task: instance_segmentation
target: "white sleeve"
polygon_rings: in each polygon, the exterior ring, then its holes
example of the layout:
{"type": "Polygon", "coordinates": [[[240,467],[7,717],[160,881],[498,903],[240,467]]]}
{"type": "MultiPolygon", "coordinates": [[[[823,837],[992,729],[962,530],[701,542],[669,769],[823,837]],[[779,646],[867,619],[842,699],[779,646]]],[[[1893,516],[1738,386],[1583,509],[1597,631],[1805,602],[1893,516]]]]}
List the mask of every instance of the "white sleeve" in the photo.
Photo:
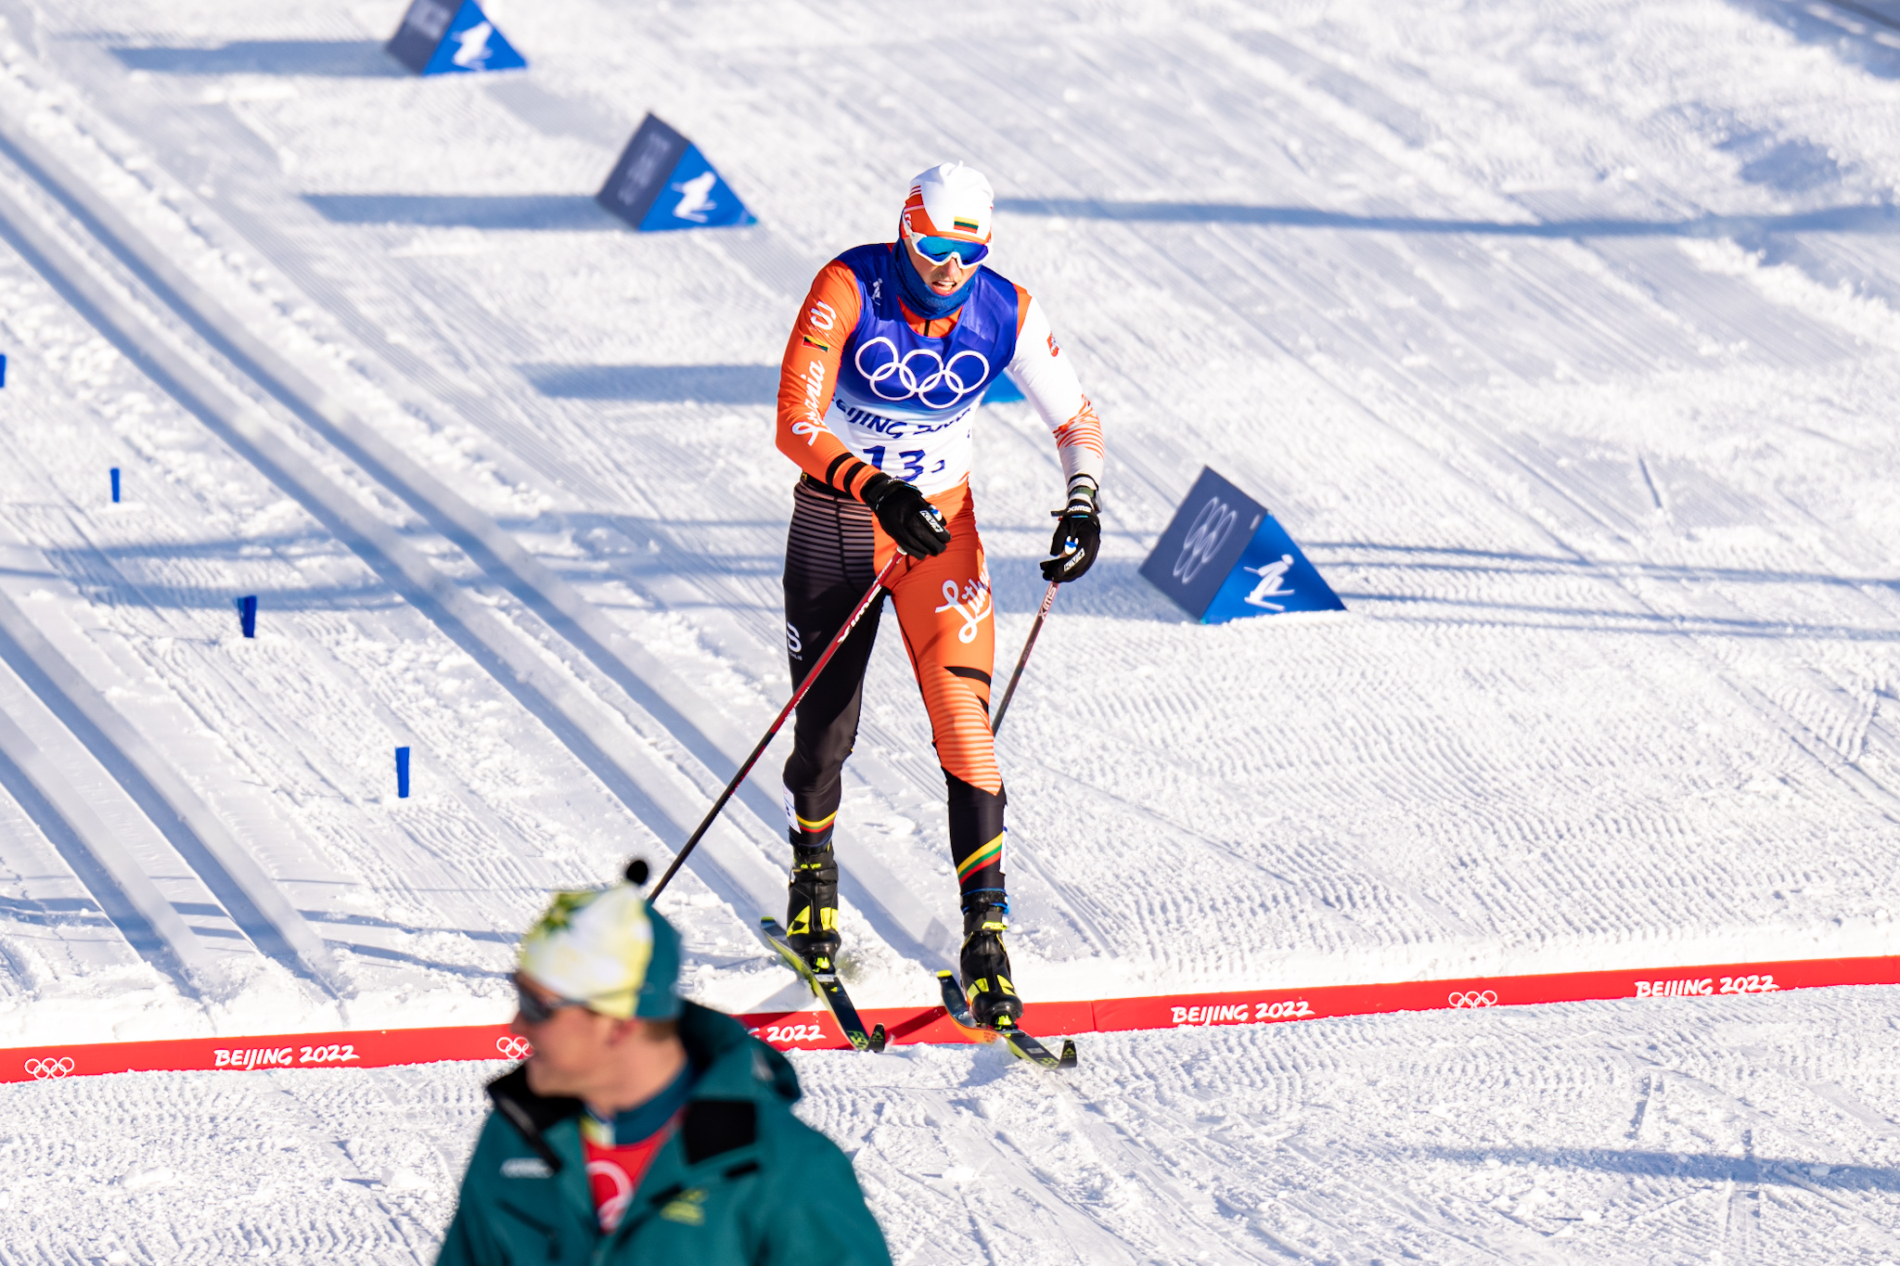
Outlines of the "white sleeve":
{"type": "Polygon", "coordinates": [[[1073,485],[1078,476],[1088,476],[1099,488],[1103,465],[1101,427],[1069,361],[1056,344],[1051,327],[1038,301],[1030,296],[1008,372],[1056,438],[1067,484],[1073,485]]]}

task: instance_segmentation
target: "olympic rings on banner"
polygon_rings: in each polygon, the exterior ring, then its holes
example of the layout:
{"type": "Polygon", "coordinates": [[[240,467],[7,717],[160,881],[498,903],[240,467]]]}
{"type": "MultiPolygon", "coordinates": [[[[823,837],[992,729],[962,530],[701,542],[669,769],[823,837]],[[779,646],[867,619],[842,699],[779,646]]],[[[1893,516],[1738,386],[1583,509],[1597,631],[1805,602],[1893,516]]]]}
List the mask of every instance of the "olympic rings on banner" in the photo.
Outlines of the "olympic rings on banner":
{"type": "Polygon", "coordinates": [[[953,354],[946,363],[940,353],[928,348],[916,348],[900,357],[893,341],[884,335],[860,344],[855,357],[856,366],[876,395],[885,400],[898,401],[915,398],[930,409],[948,409],[985,384],[990,377],[991,367],[987,357],[971,349],[963,349],[953,354]],[[976,363],[974,377],[966,378],[957,368],[966,358],[976,363]],[[867,366],[867,355],[880,346],[884,351],[867,366]],[[894,379],[901,391],[895,394],[884,387],[894,379]],[[946,399],[942,398],[945,392],[953,393],[946,399]],[[919,368],[927,370],[920,377],[919,368]]]}
{"type": "Polygon", "coordinates": [[[1455,992],[1449,995],[1448,1002],[1451,1007],[1460,1009],[1490,1007],[1496,1005],[1498,1001],[1496,993],[1488,989],[1483,991],[1455,992]]]}
{"type": "Polygon", "coordinates": [[[505,1035],[496,1039],[496,1046],[503,1057],[512,1060],[525,1060],[533,1054],[533,1047],[527,1039],[513,1035],[505,1035]]]}
{"type": "Polygon", "coordinates": [[[66,1077],[74,1072],[76,1067],[75,1061],[70,1057],[59,1057],[43,1059],[31,1058],[25,1061],[24,1070],[37,1080],[54,1079],[66,1077]]]}
{"type": "Polygon", "coordinates": [[[1228,506],[1216,495],[1206,502],[1192,524],[1172,571],[1174,578],[1183,584],[1190,583],[1194,577],[1218,552],[1239,519],[1238,511],[1228,506]]]}

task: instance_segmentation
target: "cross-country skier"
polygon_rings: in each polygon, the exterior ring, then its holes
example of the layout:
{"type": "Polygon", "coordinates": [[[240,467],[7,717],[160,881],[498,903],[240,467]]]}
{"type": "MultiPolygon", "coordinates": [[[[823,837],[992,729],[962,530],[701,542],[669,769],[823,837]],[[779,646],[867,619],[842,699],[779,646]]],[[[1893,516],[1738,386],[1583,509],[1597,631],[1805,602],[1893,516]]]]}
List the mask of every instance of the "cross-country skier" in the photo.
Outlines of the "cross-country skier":
{"type": "Polygon", "coordinates": [[[623,883],[593,891],[561,892],[520,943],[516,978],[520,1009],[511,1029],[533,1047],[526,1062],[487,1087],[496,1108],[479,1135],[437,1266],[633,1266],[637,1263],[692,1263],[696,1266],[891,1266],[886,1246],[844,1153],[790,1112],[800,1089],[786,1059],[748,1034],[737,1021],[678,998],[679,937],[637,891],[643,867],[623,883]]]}
{"type": "MultiPolygon", "coordinates": [[[[791,671],[801,681],[888,560],[902,553],[889,592],[926,707],[948,789],[949,834],[965,919],[959,972],[976,1021],[989,1027],[1022,1014],[1003,941],[1008,906],[1002,865],[1006,796],[993,749],[989,712],[994,654],[991,590],[969,482],[975,414],[988,386],[1006,370],[1052,430],[1068,488],[1044,577],[1068,582],[1085,574],[1100,548],[1097,498],[1104,460],[1101,426],[1040,306],[1027,291],[985,267],[992,234],[993,190],[984,175],[959,163],[930,168],[915,179],[900,213],[897,240],[849,249],[819,271],[792,332],[782,365],[777,412],[777,447],[800,466],[784,576],[791,671]]],[[[880,596],[796,710],[794,750],[783,771],[793,846],[787,939],[820,971],[840,947],[833,833],[841,798],[841,768],[857,737],[863,679],[877,630],[880,596]]]]}

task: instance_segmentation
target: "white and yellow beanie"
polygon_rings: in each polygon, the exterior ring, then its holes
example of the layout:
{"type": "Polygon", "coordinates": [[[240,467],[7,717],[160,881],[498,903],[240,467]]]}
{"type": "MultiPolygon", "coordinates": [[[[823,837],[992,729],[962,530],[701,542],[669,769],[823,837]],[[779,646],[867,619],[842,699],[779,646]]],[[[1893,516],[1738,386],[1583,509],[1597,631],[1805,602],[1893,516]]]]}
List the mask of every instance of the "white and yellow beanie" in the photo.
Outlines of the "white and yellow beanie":
{"type": "Polygon", "coordinates": [[[518,958],[519,971],[561,997],[585,1003],[590,1010],[618,1018],[674,1019],[682,1009],[676,990],[680,967],[680,937],[670,924],[649,906],[634,883],[624,882],[601,890],[555,892],[551,905],[521,939],[518,958]]]}

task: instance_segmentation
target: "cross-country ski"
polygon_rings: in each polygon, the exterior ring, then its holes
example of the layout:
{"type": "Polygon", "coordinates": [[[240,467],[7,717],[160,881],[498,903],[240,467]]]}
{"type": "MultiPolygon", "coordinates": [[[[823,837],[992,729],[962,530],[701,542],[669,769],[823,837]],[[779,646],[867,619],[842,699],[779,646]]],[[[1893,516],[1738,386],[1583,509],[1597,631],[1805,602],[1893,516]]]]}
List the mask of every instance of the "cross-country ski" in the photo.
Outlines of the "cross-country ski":
{"type": "Polygon", "coordinates": [[[1074,1068],[1077,1063],[1077,1051],[1073,1039],[1064,1039],[1060,1055],[1051,1054],[1043,1044],[1006,1019],[990,1026],[981,1026],[973,1016],[963,988],[951,971],[940,971],[938,975],[944,1006],[949,1017],[963,1031],[980,1039],[993,1041],[1000,1038],[1016,1056],[1044,1068],[1065,1070],[1074,1068]]]}
{"type": "Polygon", "coordinates": [[[761,920],[760,937],[810,988],[836,1022],[851,1046],[858,1051],[881,1052],[886,1046],[885,1026],[879,1024],[867,1030],[838,977],[833,963],[823,956],[812,961],[790,944],[784,931],[775,919],[765,915],[761,920]]]}

